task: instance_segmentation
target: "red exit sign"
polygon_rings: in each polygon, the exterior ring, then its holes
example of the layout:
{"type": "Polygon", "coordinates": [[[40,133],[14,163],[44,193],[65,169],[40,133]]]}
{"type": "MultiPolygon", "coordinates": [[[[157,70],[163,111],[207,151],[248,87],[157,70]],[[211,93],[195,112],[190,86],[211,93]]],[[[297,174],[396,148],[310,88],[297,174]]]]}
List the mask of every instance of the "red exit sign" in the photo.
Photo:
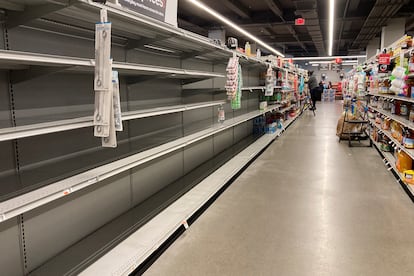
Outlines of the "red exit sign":
{"type": "Polygon", "coordinates": [[[305,19],[303,18],[296,18],[295,21],[295,25],[305,25],[305,19]]]}

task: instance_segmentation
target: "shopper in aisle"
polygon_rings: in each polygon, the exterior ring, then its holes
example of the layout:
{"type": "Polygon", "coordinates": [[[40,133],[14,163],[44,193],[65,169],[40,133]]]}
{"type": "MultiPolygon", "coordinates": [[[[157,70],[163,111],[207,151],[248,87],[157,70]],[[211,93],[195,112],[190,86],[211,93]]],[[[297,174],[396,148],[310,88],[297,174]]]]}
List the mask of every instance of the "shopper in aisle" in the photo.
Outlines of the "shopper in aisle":
{"type": "Polygon", "coordinates": [[[313,71],[309,71],[309,78],[308,82],[309,90],[311,95],[312,103],[313,106],[312,107],[313,110],[316,110],[316,102],[318,91],[318,83],[315,76],[314,77],[313,71]]]}

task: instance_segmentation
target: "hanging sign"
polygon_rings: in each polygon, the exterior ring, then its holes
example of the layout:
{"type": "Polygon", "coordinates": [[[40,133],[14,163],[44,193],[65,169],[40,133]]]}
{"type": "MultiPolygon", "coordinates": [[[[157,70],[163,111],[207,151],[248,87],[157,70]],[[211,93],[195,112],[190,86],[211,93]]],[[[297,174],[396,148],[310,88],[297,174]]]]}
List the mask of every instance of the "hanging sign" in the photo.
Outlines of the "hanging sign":
{"type": "Polygon", "coordinates": [[[305,25],[305,19],[303,18],[296,18],[295,21],[295,25],[300,26],[305,25]]]}
{"type": "Polygon", "coordinates": [[[159,20],[164,21],[165,21],[165,16],[166,10],[167,0],[118,0],[118,1],[121,6],[139,13],[159,20]]]}
{"type": "Polygon", "coordinates": [[[378,58],[378,65],[379,63],[378,73],[388,73],[390,69],[390,55],[385,53],[386,54],[380,54],[378,58]]]}

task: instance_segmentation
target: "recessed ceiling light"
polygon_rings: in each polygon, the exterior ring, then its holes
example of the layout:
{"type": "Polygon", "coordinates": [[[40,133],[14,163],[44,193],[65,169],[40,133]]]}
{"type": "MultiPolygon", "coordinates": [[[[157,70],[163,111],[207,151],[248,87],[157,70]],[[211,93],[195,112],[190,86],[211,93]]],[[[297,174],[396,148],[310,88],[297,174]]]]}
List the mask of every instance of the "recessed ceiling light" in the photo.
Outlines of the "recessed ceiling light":
{"type": "Polygon", "coordinates": [[[237,25],[228,19],[209,7],[197,0],[187,0],[189,1],[201,9],[205,11],[216,18],[232,28],[265,48],[275,54],[282,57],[286,57],[283,54],[263,41],[253,35],[237,25]]]}

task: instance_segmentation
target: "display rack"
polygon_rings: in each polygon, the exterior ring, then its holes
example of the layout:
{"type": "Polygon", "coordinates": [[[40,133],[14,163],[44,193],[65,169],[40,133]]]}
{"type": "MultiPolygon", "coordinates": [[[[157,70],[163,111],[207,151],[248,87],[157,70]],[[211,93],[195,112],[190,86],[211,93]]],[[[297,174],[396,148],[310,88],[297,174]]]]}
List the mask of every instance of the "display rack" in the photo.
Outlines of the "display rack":
{"type": "MultiPolygon", "coordinates": [[[[378,135],[383,142],[391,147],[391,151],[396,151],[403,152],[409,158],[414,159],[414,150],[406,147],[403,142],[395,138],[388,128],[376,122],[377,121],[371,118],[376,115],[379,121],[386,120],[397,123],[406,131],[414,131],[414,123],[406,118],[409,116],[403,116],[397,115],[390,111],[391,107],[385,110],[378,104],[383,102],[387,105],[392,103],[399,102],[409,105],[414,103],[414,99],[406,96],[395,95],[386,89],[380,87],[379,83],[389,80],[391,76],[391,72],[388,73],[374,74],[374,77],[366,83],[367,87],[367,93],[369,100],[367,107],[372,114],[369,120],[370,125],[378,135]],[[376,100],[380,98],[380,102],[376,100]],[[377,104],[374,106],[375,101],[377,104]]],[[[412,198],[414,189],[413,186],[403,182],[402,174],[397,170],[396,165],[397,160],[391,152],[382,151],[379,143],[370,135],[370,139],[377,149],[380,154],[384,157],[384,160],[389,169],[393,171],[399,182],[412,198]]],[[[401,46],[411,38],[405,36],[385,48],[393,50],[393,55],[391,56],[391,60],[399,59],[401,63],[413,50],[412,46],[405,49],[401,46]]],[[[370,58],[366,62],[367,66],[364,71],[370,71],[379,65],[375,56],[370,58]]],[[[412,74],[411,73],[406,77],[410,78],[412,74]]]]}
{"type": "Polygon", "coordinates": [[[389,169],[393,171],[398,181],[402,186],[407,193],[409,193],[411,197],[414,197],[414,185],[406,184],[403,182],[403,178],[401,173],[397,170],[396,165],[396,160],[393,154],[389,152],[385,152],[381,150],[379,143],[375,141],[371,138],[373,144],[376,148],[378,152],[382,155],[384,159],[383,160],[385,164],[389,169]]]}
{"type": "Polygon", "coordinates": [[[297,118],[297,116],[285,122],[285,128],[279,130],[272,134],[265,135],[248,147],[219,169],[210,175],[196,187],[179,199],[126,239],[83,271],[80,275],[126,275],[132,273],[139,265],[143,263],[157,250],[181,227],[188,227],[189,221],[193,216],[213,195],[217,194],[224,185],[237,174],[237,172],[245,166],[253,159],[268,145],[279,137],[297,118]],[[135,250],[130,250],[132,246],[135,250]]]}
{"type": "MultiPolygon", "coordinates": [[[[282,106],[289,99],[259,111],[259,96],[264,89],[259,80],[260,72],[270,67],[297,76],[304,73],[294,67],[287,69],[213,43],[210,39],[133,12],[111,3],[105,4],[112,27],[113,69],[119,72],[122,113],[124,131],[119,133],[118,149],[102,149],[99,140],[93,137],[93,115],[94,29],[103,5],[89,0],[46,0],[28,1],[18,0],[12,5],[0,4],[6,13],[2,30],[5,38],[3,48],[0,52],[0,66],[3,70],[0,79],[0,102],[7,103],[0,113],[0,147],[5,155],[0,165],[0,176],[3,184],[0,190],[0,239],[12,258],[0,257],[0,266],[4,275],[24,275],[41,271],[58,275],[81,271],[122,240],[124,233],[110,233],[118,237],[86,259],[82,260],[85,250],[76,251],[77,246],[93,248],[86,240],[96,238],[94,246],[103,242],[99,233],[105,229],[115,230],[112,223],[128,212],[137,212],[144,218],[139,221],[146,230],[150,219],[169,206],[173,206],[178,193],[174,183],[194,176],[197,181],[190,195],[204,189],[210,189],[208,193],[200,195],[198,204],[189,206],[192,214],[232,177],[284,130],[260,136],[253,133],[253,120],[273,112],[282,113],[285,118],[290,118],[287,114],[296,105],[282,106]],[[239,56],[245,80],[241,108],[233,111],[225,98],[224,88],[225,65],[232,55],[239,56]],[[217,107],[224,108],[227,119],[222,123],[217,122],[217,107]],[[213,161],[221,164],[218,170],[210,172],[207,168],[213,161]],[[232,158],[225,154],[232,151],[241,153],[232,158]],[[60,263],[60,258],[65,252],[71,256],[60,263]],[[67,235],[62,236],[62,226],[67,235]]],[[[282,86],[275,86],[275,90],[293,94],[295,88],[282,90],[282,86]]],[[[170,225],[162,224],[157,230],[171,232],[170,225]]],[[[145,243],[152,248],[159,244],[153,240],[145,243]]],[[[137,247],[127,254],[138,254],[141,248],[137,247]]],[[[180,182],[180,193],[189,188],[180,182]]],[[[289,119],[283,125],[287,126],[293,121],[289,119]]],[[[129,270],[137,265],[128,263],[129,270]]],[[[174,225],[182,223],[181,217],[174,225]]]]}

